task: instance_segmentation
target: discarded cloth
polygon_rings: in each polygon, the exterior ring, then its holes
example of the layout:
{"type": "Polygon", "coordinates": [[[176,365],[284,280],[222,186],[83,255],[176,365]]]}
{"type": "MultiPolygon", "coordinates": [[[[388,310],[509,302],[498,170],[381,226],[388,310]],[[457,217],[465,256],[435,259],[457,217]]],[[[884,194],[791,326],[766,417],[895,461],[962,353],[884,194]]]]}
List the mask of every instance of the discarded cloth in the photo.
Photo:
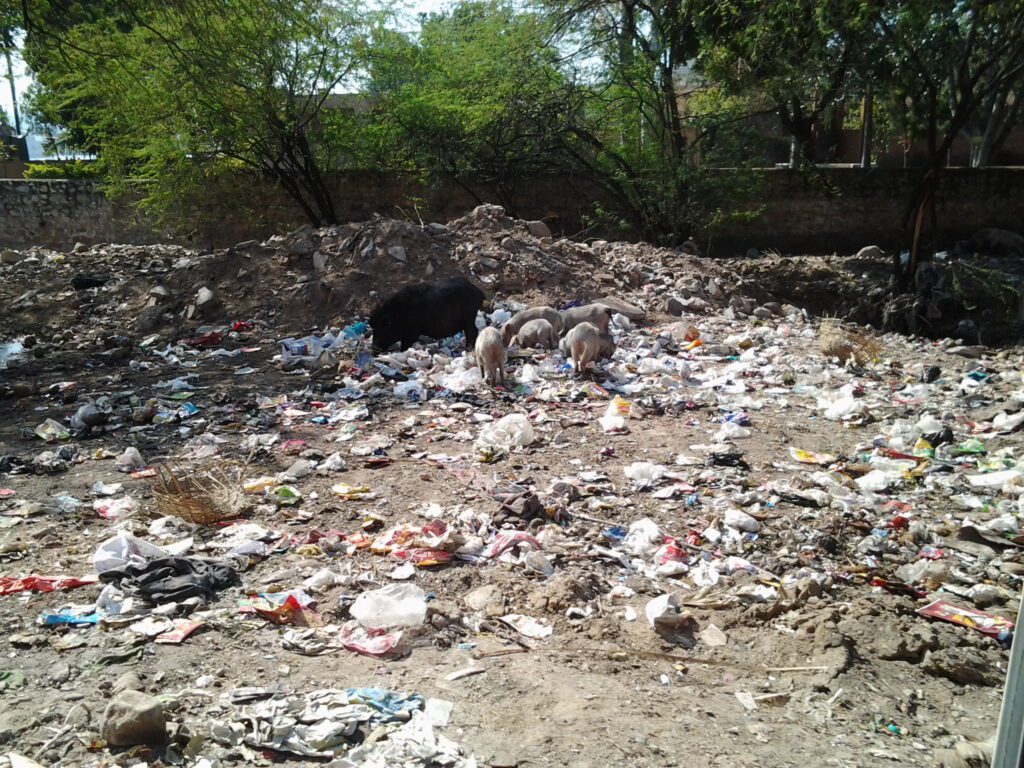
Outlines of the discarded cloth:
{"type": "Polygon", "coordinates": [[[99,576],[105,583],[117,583],[124,589],[132,590],[151,603],[158,604],[181,601],[196,596],[208,599],[216,592],[234,584],[237,578],[235,570],[226,563],[185,557],[165,557],[152,560],[142,565],[130,565],[105,571],[99,576]]]}

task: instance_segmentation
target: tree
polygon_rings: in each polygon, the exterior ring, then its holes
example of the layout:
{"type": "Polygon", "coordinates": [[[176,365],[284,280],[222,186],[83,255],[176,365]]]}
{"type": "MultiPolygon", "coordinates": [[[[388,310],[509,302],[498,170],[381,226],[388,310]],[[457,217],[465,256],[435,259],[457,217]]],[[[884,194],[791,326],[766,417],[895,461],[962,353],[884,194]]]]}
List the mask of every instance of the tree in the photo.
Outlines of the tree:
{"type": "Polygon", "coordinates": [[[580,118],[571,128],[569,148],[577,166],[591,174],[605,189],[625,215],[634,232],[653,242],[675,244],[690,238],[739,208],[754,179],[744,172],[760,139],[747,122],[751,105],[705,82],[688,68],[701,47],[695,22],[702,3],[685,0],[577,0],[552,5],[562,34],[561,47],[575,47],[566,64],[583,94],[580,118]]]}
{"type": "Polygon", "coordinates": [[[701,64],[707,74],[736,93],[753,93],[774,110],[786,132],[792,137],[791,167],[824,159],[820,148],[821,138],[829,133],[823,119],[829,111],[839,107],[852,86],[866,90],[870,80],[870,45],[874,31],[872,24],[878,5],[861,0],[724,0],[707,4],[697,18],[702,35],[701,64]]]}
{"type": "Polygon", "coordinates": [[[200,186],[213,174],[243,170],[271,177],[281,185],[315,226],[337,222],[337,214],[325,171],[341,151],[324,104],[355,66],[359,16],[344,0],[177,0],[173,4],[146,0],[105,0],[98,11],[93,5],[68,17],[57,13],[59,24],[41,12],[27,24],[35,72],[40,85],[34,104],[41,117],[69,126],[87,148],[96,150],[112,188],[123,188],[128,180],[146,180],[146,203],[162,210],[200,186]]]}
{"type": "Polygon", "coordinates": [[[15,132],[21,134],[21,121],[18,103],[18,97],[13,65],[13,57],[16,47],[16,36],[22,21],[21,13],[13,0],[0,0],[0,50],[3,54],[6,67],[6,77],[8,81],[12,103],[13,123],[15,132]]]}
{"type": "Polygon", "coordinates": [[[938,236],[939,230],[935,199],[954,140],[990,108],[1008,93],[1018,93],[1024,82],[1024,0],[907,0],[891,3],[877,21],[880,54],[889,58],[891,76],[890,93],[903,102],[893,111],[903,110],[909,138],[925,137],[928,157],[904,214],[904,224],[909,247],[909,258],[904,265],[897,254],[894,258],[895,289],[902,293],[913,286],[918,265],[938,236]]]}
{"type": "Polygon", "coordinates": [[[368,70],[366,90],[372,104],[372,121],[364,132],[365,144],[377,147],[374,160],[384,167],[410,169],[453,180],[479,200],[476,185],[491,189],[507,207],[514,208],[512,191],[523,180],[557,170],[572,107],[571,90],[558,66],[559,52],[550,44],[551,28],[539,14],[520,11],[500,2],[463,2],[446,12],[422,16],[418,35],[413,36],[382,28],[377,30],[367,54],[368,70]]]}

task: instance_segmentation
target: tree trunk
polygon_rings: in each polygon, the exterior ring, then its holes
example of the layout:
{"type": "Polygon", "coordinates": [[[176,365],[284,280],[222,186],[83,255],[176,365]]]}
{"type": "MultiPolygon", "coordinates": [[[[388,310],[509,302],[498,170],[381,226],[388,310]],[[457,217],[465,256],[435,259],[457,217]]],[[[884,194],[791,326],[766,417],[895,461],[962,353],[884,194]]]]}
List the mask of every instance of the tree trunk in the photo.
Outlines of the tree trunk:
{"type": "Polygon", "coordinates": [[[871,167],[871,151],[873,139],[873,92],[872,85],[868,83],[865,92],[863,106],[862,129],[862,139],[860,163],[861,167],[866,169],[871,167]]]}
{"type": "Polygon", "coordinates": [[[4,46],[4,53],[6,61],[7,78],[9,82],[12,104],[12,115],[14,123],[14,127],[16,135],[21,135],[21,127],[17,96],[16,84],[13,69],[11,50],[13,46],[13,42],[8,35],[3,42],[4,46]]]}

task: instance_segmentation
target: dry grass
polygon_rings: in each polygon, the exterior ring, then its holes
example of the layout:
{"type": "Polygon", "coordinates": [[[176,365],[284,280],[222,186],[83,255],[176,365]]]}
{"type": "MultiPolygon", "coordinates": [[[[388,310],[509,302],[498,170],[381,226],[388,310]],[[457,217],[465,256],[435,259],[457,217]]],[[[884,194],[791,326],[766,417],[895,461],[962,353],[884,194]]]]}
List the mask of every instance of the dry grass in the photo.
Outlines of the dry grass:
{"type": "Polygon", "coordinates": [[[245,505],[245,498],[240,483],[241,474],[240,468],[230,464],[190,467],[161,465],[153,489],[153,496],[158,510],[164,515],[174,516],[193,524],[208,525],[221,521],[238,517],[245,505]]]}
{"type": "Polygon", "coordinates": [[[825,318],[821,323],[819,331],[819,349],[824,356],[838,358],[843,364],[851,360],[858,365],[862,366],[879,359],[883,350],[877,339],[862,332],[843,328],[841,322],[835,318],[825,318]]]}

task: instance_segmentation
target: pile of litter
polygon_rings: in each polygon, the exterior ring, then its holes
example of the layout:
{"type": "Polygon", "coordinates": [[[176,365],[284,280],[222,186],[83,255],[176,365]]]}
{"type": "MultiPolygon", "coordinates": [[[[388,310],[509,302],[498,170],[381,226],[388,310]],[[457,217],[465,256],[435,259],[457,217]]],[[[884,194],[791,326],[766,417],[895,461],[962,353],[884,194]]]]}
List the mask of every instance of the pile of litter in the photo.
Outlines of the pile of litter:
{"type": "MultiPolygon", "coordinates": [[[[110,342],[118,294],[92,288],[96,323],[50,342],[45,355],[9,360],[0,446],[0,615],[9,630],[1,686],[14,696],[12,708],[32,714],[36,696],[53,715],[1,722],[15,753],[53,762],[108,760],[125,748],[153,750],[170,763],[206,766],[330,758],[336,766],[475,766],[474,754],[525,742],[515,716],[536,718],[528,692],[555,699],[565,678],[641,722],[628,703],[639,685],[652,696],[673,686],[691,686],[721,722],[746,724],[741,750],[771,764],[762,727],[786,729],[810,716],[841,760],[865,753],[911,761],[925,748],[954,746],[957,734],[992,722],[993,687],[1001,685],[1024,573],[1024,461],[1018,441],[1024,413],[1022,352],[947,339],[931,342],[813,318],[793,304],[732,299],[718,277],[683,277],[687,291],[664,313],[662,283],[621,272],[643,246],[556,241],[486,207],[444,228],[376,221],[326,234],[309,230],[218,256],[169,248],[120,285],[167,276],[166,261],[212,264],[263,249],[297,258],[362,254],[406,264],[440,262],[455,235],[494,243],[454,253],[492,292],[478,325],[498,325],[552,284],[551,303],[569,306],[556,278],[607,257],[610,273],[589,296],[613,307],[614,354],[580,376],[559,351],[511,349],[505,387],[487,387],[460,337],[375,356],[358,312],[314,329],[269,311],[238,314],[247,305],[221,289],[180,306],[163,304],[166,324],[110,342]],[[151,673],[149,681],[107,701],[119,674],[151,673]],[[501,292],[518,270],[547,278],[514,295],[501,292]],[[48,698],[54,666],[61,665],[61,696],[48,698]],[[106,708],[102,719],[76,714],[79,707],[106,708]]],[[[719,735],[660,744],[661,761],[717,752],[719,735]]],[[[536,752],[568,762],[574,749],[566,740],[536,752]]],[[[594,735],[593,758],[612,749],[611,736],[594,735]]],[[[37,252],[37,266],[60,269],[61,259],[37,252]]],[[[667,264],[696,257],[657,251],[667,264]]],[[[643,267],[667,278],[669,268],[654,261],[643,267]]],[[[637,741],[623,759],[640,760],[637,741]]]]}

